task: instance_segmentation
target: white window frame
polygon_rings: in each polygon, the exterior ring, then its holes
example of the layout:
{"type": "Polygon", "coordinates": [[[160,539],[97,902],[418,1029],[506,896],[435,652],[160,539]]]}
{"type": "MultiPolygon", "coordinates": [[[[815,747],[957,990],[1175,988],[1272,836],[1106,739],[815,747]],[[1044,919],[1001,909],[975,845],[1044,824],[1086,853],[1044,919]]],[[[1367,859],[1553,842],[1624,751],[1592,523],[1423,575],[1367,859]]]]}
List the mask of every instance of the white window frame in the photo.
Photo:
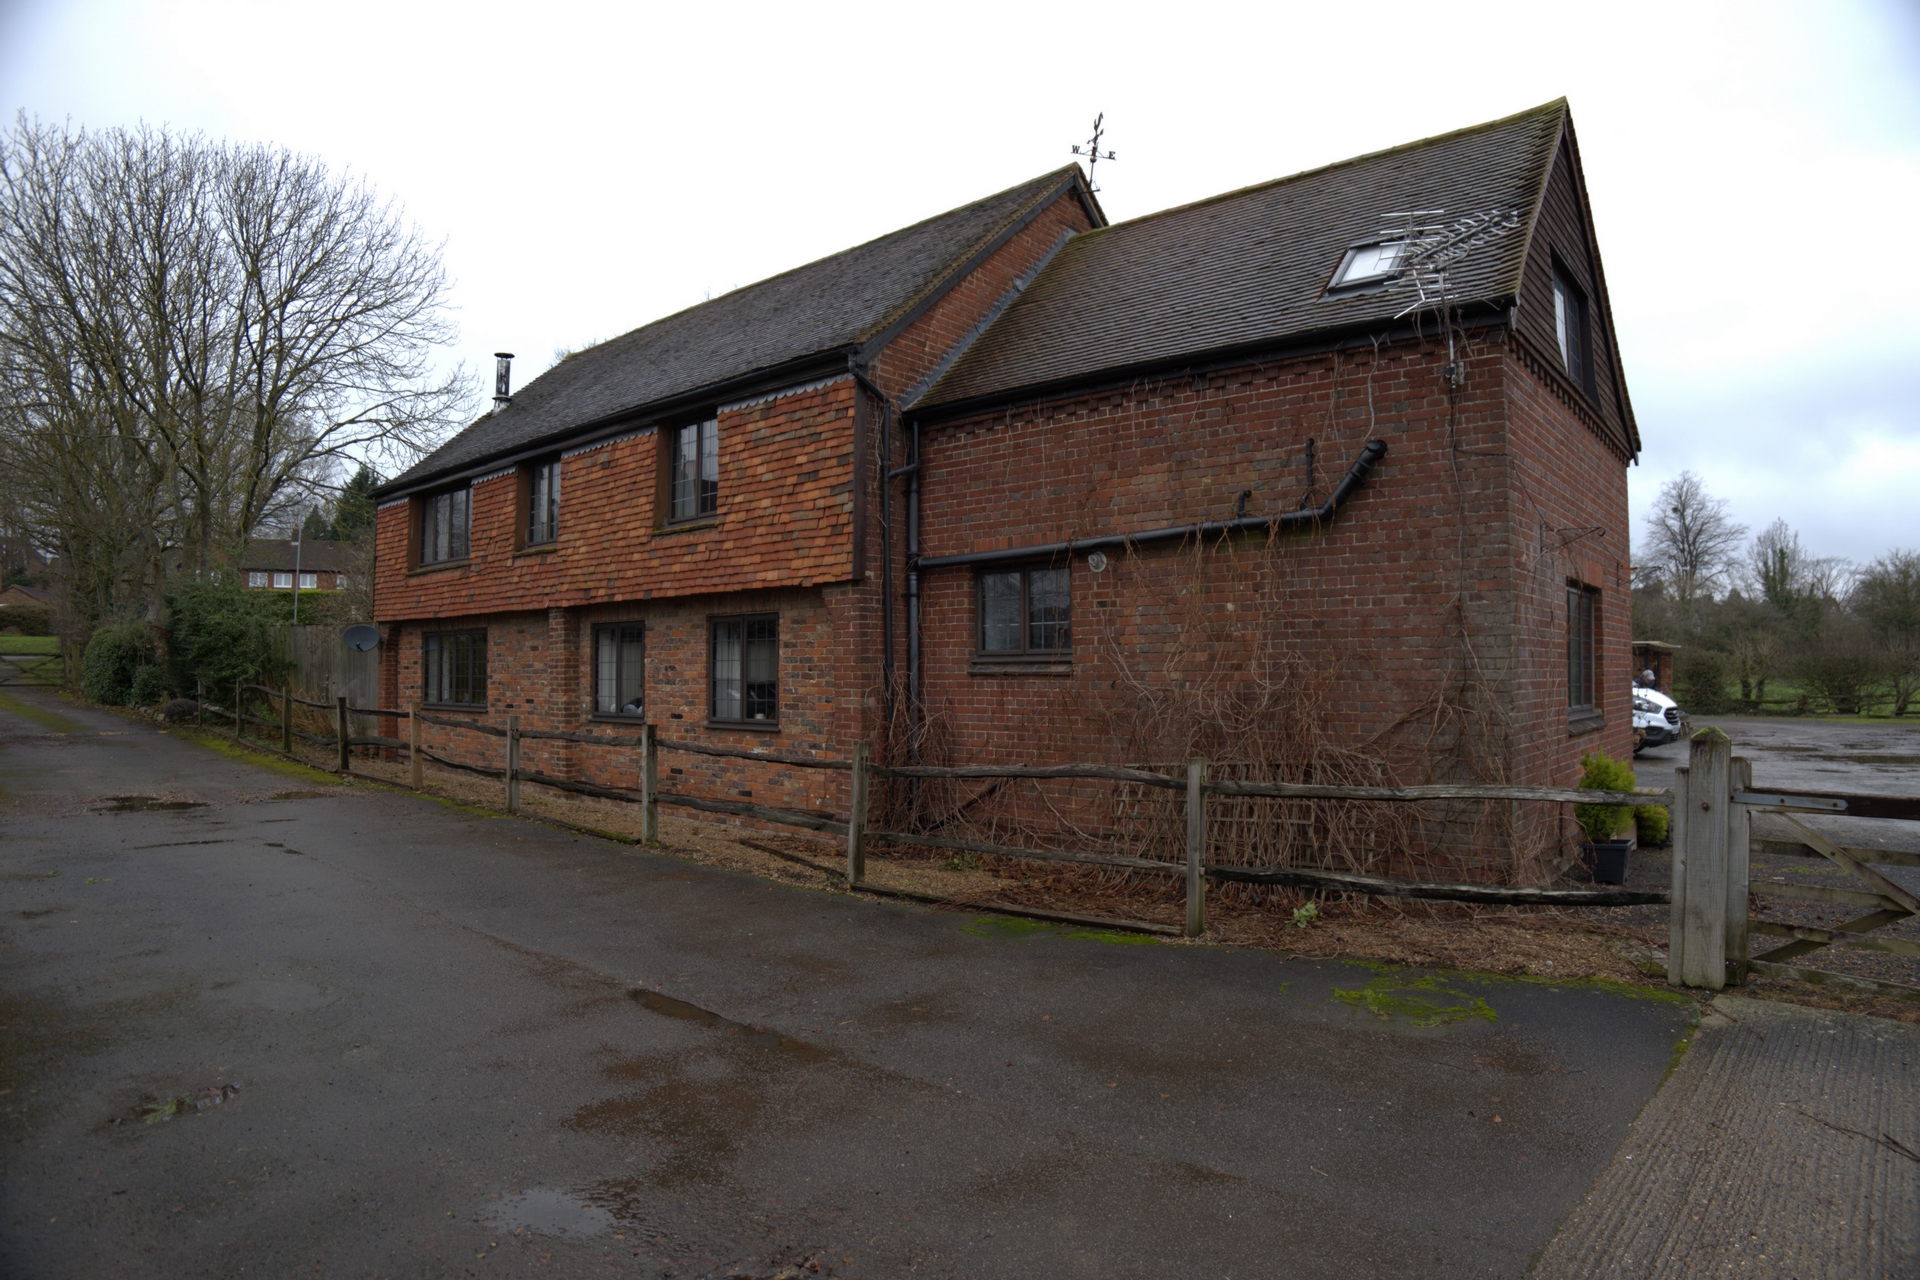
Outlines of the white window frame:
{"type": "Polygon", "coordinates": [[[1348,247],[1328,288],[1338,289],[1381,282],[1397,275],[1402,271],[1401,263],[1408,246],[1405,241],[1375,241],[1348,247]],[[1392,257],[1384,266],[1379,265],[1381,256],[1372,251],[1394,249],[1392,257]],[[1365,270],[1355,271],[1363,262],[1368,264],[1365,270]]]}
{"type": "Polygon", "coordinates": [[[292,572],[281,572],[277,571],[272,574],[272,589],[292,589],[294,581],[292,572]]]}
{"type": "Polygon", "coordinates": [[[270,574],[266,571],[248,571],[248,588],[253,589],[269,589],[270,574]]]}
{"type": "Polygon", "coordinates": [[[303,572],[299,574],[299,588],[303,590],[312,590],[317,589],[317,573],[303,572]]]}

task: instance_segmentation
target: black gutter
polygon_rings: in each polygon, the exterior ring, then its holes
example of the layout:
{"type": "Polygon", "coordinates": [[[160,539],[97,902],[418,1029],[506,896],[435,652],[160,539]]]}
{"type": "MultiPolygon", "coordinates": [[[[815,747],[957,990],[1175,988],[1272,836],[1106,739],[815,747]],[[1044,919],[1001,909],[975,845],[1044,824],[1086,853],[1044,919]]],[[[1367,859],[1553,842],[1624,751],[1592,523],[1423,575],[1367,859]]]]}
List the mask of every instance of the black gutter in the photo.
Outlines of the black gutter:
{"type": "Polygon", "coordinates": [[[1329,524],[1340,506],[1359,488],[1374,465],[1388,451],[1385,441],[1375,439],[1364,446],[1358,458],[1323,505],[1315,509],[1194,524],[984,552],[919,558],[916,568],[924,570],[1086,554],[1098,550],[1123,550],[1146,544],[1181,540],[1191,537],[1222,537],[1245,533],[1270,533],[1329,524]]]}
{"type": "MultiPolygon", "coordinates": [[[[1298,340],[1274,339],[1182,353],[1162,359],[1111,367],[923,407],[917,402],[908,412],[917,420],[932,425],[989,411],[1081,393],[1123,388],[1145,380],[1235,368],[1261,360],[1290,359],[1333,351],[1368,348],[1376,338],[1384,342],[1403,341],[1423,333],[1410,321],[1384,321],[1389,326],[1383,334],[1380,319],[1329,329],[1298,340]]],[[[1502,298],[1463,306],[1458,322],[1462,328],[1510,327],[1513,299],[1502,298]]]]}

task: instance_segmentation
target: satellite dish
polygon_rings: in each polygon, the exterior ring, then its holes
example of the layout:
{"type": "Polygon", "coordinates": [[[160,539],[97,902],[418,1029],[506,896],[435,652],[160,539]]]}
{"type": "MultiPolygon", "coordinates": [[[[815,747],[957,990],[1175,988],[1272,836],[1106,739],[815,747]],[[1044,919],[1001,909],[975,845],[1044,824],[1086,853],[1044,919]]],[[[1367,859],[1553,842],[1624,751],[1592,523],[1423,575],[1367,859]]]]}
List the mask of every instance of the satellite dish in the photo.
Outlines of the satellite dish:
{"type": "Polygon", "coordinates": [[[372,650],[380,644],[379,628],[368,624],[358,624],[346,628],[343,638],[347,646],[354,651],[363,652],[372,650]]]}

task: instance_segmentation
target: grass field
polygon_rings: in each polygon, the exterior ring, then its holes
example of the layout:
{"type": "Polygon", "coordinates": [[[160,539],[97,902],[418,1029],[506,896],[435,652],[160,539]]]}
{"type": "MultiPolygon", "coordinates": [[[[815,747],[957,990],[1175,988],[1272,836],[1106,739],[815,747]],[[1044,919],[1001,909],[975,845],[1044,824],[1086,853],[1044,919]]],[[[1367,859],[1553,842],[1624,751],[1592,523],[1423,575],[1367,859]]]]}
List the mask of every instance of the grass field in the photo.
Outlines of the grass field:
{"type": "Polygon", "coordinates": [[[0,654],[40,654],[51,655],[58,652],[58,637],[44,636],[0,635],[0,654]]]}

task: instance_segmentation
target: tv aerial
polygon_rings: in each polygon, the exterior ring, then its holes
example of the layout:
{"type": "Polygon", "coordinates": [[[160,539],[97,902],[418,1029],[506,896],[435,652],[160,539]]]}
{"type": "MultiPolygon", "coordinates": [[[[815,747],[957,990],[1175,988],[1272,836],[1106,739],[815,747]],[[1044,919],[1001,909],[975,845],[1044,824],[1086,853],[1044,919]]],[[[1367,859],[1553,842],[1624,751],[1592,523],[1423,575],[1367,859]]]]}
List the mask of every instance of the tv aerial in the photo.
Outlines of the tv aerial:
{"type": "Polygon", "coordinates": [[[1100,145],[1105,133],[1103,125],[1104,111],[1096,115],[1091,136],[1084,144],[1075,144],[1070,147],[1071,153],[1088,159],[1088,172],[1089,190],[1097,193],[1100,189],[1094,179],[1095,168],[1101,159],[1113,161],[1118,159],[1112,150],[1101,152],[1100,145]]]}

